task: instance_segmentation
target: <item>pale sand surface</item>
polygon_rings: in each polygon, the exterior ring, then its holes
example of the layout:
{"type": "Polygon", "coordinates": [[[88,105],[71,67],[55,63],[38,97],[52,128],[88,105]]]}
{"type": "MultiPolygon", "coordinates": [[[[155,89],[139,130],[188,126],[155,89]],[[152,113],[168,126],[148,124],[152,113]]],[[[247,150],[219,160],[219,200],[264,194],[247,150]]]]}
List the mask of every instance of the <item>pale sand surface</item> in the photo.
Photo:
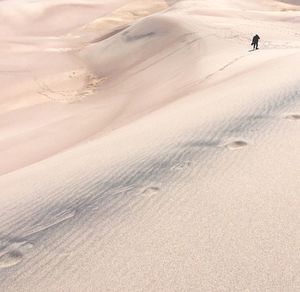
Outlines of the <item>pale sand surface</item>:
{"type": "Polygon", "coordinates": [[[300,152],[300,1],[246,0],[185,0],[179,1],[149,0],[49,0],[39,1],[5,0],[0,3],[0,291],[259,291],[300,291],[300,152]],[[253,52],[250,46],[252,36],[257,33],[261,36],[260,50],[253,52]]]}

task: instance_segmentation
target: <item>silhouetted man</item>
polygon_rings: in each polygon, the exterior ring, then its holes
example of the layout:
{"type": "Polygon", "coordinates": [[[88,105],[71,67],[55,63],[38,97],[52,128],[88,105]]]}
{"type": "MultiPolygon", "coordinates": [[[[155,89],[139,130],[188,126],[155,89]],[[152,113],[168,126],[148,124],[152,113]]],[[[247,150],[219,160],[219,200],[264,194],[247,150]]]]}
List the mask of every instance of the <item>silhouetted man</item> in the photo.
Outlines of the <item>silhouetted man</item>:
{"type": "Polygon", "coordinates": [[[256,34],[253,38],[251,46],[252,44],[253,46],[253,50],[257,50],[258,48],[258,43],[260,39],[260,37],[256,34]]]}

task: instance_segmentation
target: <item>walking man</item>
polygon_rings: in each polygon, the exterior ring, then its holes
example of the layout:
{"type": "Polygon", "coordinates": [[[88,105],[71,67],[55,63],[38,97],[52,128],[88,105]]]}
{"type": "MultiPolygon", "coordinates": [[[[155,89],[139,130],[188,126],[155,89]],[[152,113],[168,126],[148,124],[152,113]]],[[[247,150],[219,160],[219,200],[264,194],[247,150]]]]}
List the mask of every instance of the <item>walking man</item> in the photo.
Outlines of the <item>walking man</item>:
{"type": "Polygon", "coordinates": [[[253,50],[257,50],[258,48],[258,43],[260,39],[260,37],[256,34],[253,38],[251,46],[252,44],[253,46],[253,50]]]}

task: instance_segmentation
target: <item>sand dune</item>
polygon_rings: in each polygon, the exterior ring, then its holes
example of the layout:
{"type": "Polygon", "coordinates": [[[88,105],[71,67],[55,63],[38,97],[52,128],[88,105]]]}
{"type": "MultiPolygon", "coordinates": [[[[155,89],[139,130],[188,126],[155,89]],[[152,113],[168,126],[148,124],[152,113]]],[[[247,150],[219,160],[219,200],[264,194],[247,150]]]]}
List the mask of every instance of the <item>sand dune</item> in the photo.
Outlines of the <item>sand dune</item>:
{"type": "Polygon", "coordinates": [[[94,73],[98,76],[111,76],[119,73],[123,73],[154,56],[171,46],[177,46],[177,43],[185,38],[192,33],[177,24],[175,19],[162,16],[153,16],[144,19],[126,29],[107,39],[91,45],[82,51],[81,55],[94,73]]]}
{"type": "Polygon", "coordinates": [[[2,89],[0,100],[0,291],[296,291],[300,290],[299,223],[299,167],[300,67],[299,13],[298,1],[216,0],[147,1],[115,0],[104,1],[80,0],[12,1],[0,1],[0,84],[2,89]],[[260,50],[252,51],[250,44],[255,32],[261,36],[260,50]]]}
{"type": "Polygon", "coordinates": [[[287,2],[285,3],[300,5],[300,1],[298,0],[280,0],[283,2],[287,2]]]}

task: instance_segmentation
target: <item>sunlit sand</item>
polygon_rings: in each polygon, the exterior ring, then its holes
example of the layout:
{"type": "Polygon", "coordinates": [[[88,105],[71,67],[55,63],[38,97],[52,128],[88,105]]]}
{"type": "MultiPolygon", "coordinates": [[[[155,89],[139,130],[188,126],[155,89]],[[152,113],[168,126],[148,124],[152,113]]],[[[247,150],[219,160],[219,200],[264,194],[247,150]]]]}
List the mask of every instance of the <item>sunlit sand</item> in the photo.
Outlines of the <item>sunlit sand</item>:
{"type": "Polygon", "coordinates": [[[131,291],[300,291],[299,217],[300,211],[299,175],[300,155],[300,2],[267,0],[181,0],[177,1],[151,0],[46,0],[42,1],[0,0],[0,191],[0,291],[131,291]],[[251,40],[256,33],[260,36],[259,50],[252,51],[251,40]]]}

